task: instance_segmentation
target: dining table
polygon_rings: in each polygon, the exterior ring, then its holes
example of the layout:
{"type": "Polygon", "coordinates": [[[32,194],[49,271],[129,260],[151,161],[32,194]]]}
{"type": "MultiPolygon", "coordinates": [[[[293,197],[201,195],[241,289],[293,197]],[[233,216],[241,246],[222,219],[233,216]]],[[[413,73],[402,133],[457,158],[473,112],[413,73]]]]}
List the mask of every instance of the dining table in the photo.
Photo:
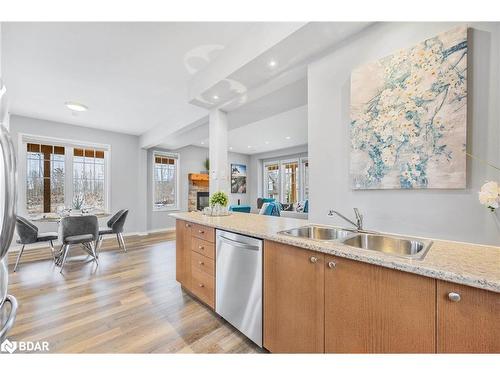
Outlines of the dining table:
{"type": "MultiPolygon", "coordinates": [[[[111,216],[111,213],[100,211],[97,212],[90,211],[86,212],[72,212],[68,214],[64,215],[57,213],[47,213],[41,214],[34,216],[30,216],[30,220],[34,222],[43,223],[54,223],[59,225],[63,217],[72,216],[84,216],[95,215],[98,219],[105,218],[111,216]]],[[[62,262],[62,244],[58,251],[53,249],[54,253],[54,261],[56,265],[61,266],[62,262]]],[[[92,256],[92,250],[88,244],[81,244],[81,248],[88,254],[92,256]]]]}
{"type": "MultiPolygon", "coordinates": [[[[64,216],[56,213],[45,213],[38,215],[34,216],[30,216],[30,220],[34,222],[45,223],[59,223],[64,216]]],[[[77,212],[79,213],[73,213],[65,216],[82,216],[95,215],[99,219],[111,216],[111,213],[103,212],[87,212],[83,213],[77,212]]]]}

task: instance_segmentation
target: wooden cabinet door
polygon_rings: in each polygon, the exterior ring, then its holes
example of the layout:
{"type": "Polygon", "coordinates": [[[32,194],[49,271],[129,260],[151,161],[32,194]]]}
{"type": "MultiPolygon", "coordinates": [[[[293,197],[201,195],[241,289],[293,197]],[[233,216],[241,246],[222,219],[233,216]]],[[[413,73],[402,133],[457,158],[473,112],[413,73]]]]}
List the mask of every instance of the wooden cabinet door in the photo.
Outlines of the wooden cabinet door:
{"type": "Polygon", "coordinates": [[[330,353],[435,353],[435,280],[429,278],[343,258],[328,256],[325,262],[325,352],[330,353]]]}
{"type": "Polygon", "coordinates": [[[264,347],[274,353],[324,353],[324,256],[323,254],[269,241],[265,241],[264,248],[264,347]]]}
{"type": "Polygon", "coordinates": [[[466,286],[438,280],[437,285],[437,348],[439,353],[500,353],[500,294],[466,286]]]}
{"type": "Polygon", "coordinates": [[[182,220],[176,220],[176,280],[185,288],[189,290],[191,289],[191,258],[192,224],[182,220]]]}

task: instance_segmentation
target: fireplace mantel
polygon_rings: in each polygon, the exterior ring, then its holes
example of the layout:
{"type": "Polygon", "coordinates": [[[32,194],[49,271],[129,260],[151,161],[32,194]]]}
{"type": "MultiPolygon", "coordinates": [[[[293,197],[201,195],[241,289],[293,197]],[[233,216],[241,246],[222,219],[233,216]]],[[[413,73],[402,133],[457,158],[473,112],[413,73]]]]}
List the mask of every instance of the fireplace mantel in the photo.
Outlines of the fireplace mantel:
{"type": "Polygon", "coordinates": [[[197,209],[198,193],[208,193],[209,189],[209,175],[201,173],[189,173],[188,176],[189,183],[188,198],[188,211],[196,211],[197,209]]]}

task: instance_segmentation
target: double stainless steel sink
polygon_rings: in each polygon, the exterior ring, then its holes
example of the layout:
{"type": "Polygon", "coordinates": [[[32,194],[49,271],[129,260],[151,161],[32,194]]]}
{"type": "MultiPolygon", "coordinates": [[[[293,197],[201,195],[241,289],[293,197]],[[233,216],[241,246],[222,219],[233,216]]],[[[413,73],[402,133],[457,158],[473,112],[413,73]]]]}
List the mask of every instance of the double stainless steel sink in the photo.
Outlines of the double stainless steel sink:
{"type": "Polygon", "coordinates": [[[342,239],[353,235],[355,232],[345,229],[336,228],[332,227],[325,227],[314,225],[310,225],[280,232],[280,234],[288,235],[294,237],[304,238],[321,241],[329,241],[333,240],[342,239]]]}
{"type": "Polygon", "coordinates": [[[337,242],[360,249],[385,253],[410,259],[422,259],[431,246],[433,241],[411,237],[396,236],[369,232],[332,227],[312,225],[296,228],[279,232],[281,234],[293,237],[329,242],[337,242]]]}

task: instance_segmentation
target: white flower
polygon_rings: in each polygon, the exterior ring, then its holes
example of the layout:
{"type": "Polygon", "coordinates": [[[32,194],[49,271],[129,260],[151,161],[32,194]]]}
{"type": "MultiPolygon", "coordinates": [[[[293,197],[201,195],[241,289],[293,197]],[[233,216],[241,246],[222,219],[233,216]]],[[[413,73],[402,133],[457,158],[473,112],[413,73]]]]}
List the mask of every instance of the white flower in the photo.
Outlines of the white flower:
{"type": "Polygon", "coordinates": [[[411,164],[414,165],[418,164],[420,160],[420,156],[418,154],[414,154],[411,158],[411,164]]]}
{"type": "Polygon", "coordinates": [[[480,203],[490,208],[495,209],[499,208],[500,200],[500,188],[497,182],[493,181],[489,181],[483,185],[479,194],[479,199],[480,203]]]}
{"type": "Polygon", "coordinates": [[[382,159],[386,165],[391,166],[394,164],[395,160],[395,155],[393,149],[394,148],[388,147],[383,149],[381,155],[382,159]]]}

